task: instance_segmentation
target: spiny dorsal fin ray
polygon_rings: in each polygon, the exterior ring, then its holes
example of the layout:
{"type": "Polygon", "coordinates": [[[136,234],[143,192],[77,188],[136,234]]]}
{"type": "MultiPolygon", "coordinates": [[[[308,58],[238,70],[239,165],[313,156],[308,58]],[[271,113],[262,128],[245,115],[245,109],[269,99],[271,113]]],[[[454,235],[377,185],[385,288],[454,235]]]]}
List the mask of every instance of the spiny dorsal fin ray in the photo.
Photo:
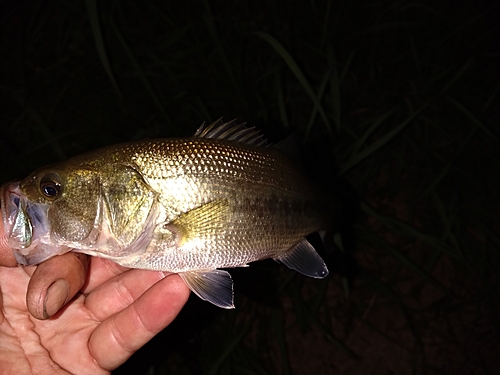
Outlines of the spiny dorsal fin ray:
{"type": "Polygon", "coordinates": [[[205,122],[199,127],[194,136],[194,137],[225,140],[266,147],[271,145],[263,137],[263,135],[253,127],[245,127],[246,123],[236,124],[236,118],[226,123],[223,122],[222,117],[210,124],[211,125],[206,126],[205,122]]]}

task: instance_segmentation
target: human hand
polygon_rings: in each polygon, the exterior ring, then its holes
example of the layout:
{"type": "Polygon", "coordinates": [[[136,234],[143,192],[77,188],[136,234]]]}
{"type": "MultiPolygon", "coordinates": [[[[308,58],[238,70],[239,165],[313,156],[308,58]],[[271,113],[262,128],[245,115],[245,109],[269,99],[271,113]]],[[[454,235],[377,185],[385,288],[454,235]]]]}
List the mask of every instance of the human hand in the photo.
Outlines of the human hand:
{"type": "Polygon", "coordinates": [[[10,267],[17,264],[3,234],[3,227],[0,221],[0,374],[108,374],[120,365],[155,335],[172,322],[187,301],[189,290],[178,275],[152,271],[126,269],[108,260],[72,253],[54,257],[35,267],[10,267]]]}

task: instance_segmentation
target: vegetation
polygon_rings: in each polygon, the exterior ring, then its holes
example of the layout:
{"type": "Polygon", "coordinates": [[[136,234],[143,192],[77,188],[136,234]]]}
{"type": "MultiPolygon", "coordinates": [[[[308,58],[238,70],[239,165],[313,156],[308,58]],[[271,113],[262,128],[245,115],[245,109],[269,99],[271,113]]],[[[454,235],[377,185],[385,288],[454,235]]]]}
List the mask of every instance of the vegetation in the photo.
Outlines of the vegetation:
{"type": "Polygon", "coordinates": [[[261,129],[274,142],[295,131],[304,139],[304,163],[313,176],[340,202],[336,250],[322,249],[332,274],[325,280],[311,280],[270,261],[259,262],[246,269],[234,270],[236,310],[221,310],[193,297],[175,322],[114,373],[119,374],[351,374],[390,373],[407,374],[493,373],[499,364],[499,328],[500,213],[499,196],[500,140],[499,123],[500,55],[498,47],[497,5],[483,1],[435,2],[417,1],[193,1],[23,1],[3,1],[0,151],[3,160],[0,181],[22,178],[38,166],[108,144],[154,137],[190,136],[203,121],[237,118],[261,129]]]}

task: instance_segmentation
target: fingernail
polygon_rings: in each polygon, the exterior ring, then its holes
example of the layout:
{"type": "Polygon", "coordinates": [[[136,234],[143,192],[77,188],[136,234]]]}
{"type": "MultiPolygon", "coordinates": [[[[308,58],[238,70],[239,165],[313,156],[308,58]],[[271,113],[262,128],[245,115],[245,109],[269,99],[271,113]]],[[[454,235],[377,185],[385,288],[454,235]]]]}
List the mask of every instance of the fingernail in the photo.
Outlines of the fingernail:
{"type": "Polygon", "coordinates": [[[48,289],[44,303],[43,312],[44,317],[47,319],[56,313],[66,302],[69,295],[69,287],[67,282],[63,279],[59,279],[52,284],[48,289]]]}

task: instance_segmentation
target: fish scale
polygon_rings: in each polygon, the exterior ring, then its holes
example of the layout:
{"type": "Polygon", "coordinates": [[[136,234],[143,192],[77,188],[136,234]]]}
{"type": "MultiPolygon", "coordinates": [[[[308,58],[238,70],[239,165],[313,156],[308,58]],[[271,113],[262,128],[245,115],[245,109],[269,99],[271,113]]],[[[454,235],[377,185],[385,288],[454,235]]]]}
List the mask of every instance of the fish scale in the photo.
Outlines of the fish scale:
{"type": "Polygon", "coordinates": [[[312,232],[329,229],[333,208],[320,189],[311,183],[294,161],[283,152],[283,143],[271,147],[253,128],[219,120],[206,127],[202,126],[192,138],[152,140],[109,146],[36,171],[18,184],[3,185],[1,197],[4,209],[4,226],[19,263],[36,264],[56,254],[72,250],[110,259],[126,267],[168,271],[179,273],[188,286],[200,297],[224,308],[233,307],[232,281],[228,272],[218,268],[239,267],[260,259],[272,258],[305,275],[318,278],[325,277],[328,271],[324,262],[305,238],[312,232]]]}

